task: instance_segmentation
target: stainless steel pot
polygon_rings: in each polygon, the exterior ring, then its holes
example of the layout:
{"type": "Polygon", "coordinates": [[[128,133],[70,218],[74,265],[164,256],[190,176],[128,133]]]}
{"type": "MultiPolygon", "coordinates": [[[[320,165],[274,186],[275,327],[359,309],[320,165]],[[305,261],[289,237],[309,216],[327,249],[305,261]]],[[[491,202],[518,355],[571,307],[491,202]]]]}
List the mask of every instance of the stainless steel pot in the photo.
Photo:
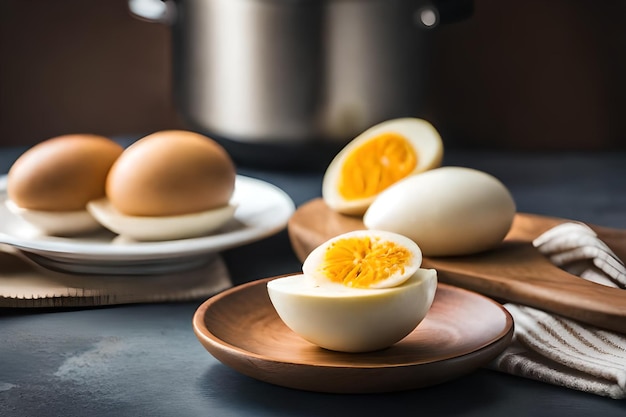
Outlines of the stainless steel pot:
{"type": "Polygon", "coordinates": [[[340,146],[373,124],[395,117],[417,115],[423,104],[424,71],[428,45],[425,33],[449,18],[463,17],[471,8],[471,1],[447,1],[445,14],[430,0],[129,0],[130,11],[141,18],[170,24],[172,28],[175,100],[177,108],[190,127],[230,142],[227,147],[238,156],[249,152],[251,158],[277,160],[276,149],[298,149],[309,159],[312,151],[340,146]],[[263,155],[259,154],[259,147],[242,145],[265,145],[263,155]],[[448,7],[453,3],[459,3],[461,7],[448,7]]]}

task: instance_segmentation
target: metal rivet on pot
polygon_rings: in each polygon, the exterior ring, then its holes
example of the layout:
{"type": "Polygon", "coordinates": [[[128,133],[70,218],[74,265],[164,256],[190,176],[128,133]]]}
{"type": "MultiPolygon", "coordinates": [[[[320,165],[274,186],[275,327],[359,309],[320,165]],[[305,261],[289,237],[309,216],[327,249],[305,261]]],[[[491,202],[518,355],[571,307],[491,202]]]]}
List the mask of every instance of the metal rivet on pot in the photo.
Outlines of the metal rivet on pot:
{"type": "Polygon", "coordinates": [[[429,6],[418,9],[415,15],[416,22],[421,25],[427,28],[432,28],[436,26],[439,22],[439,15],[437,10],[433,7],[427,7],[429,6]]]}

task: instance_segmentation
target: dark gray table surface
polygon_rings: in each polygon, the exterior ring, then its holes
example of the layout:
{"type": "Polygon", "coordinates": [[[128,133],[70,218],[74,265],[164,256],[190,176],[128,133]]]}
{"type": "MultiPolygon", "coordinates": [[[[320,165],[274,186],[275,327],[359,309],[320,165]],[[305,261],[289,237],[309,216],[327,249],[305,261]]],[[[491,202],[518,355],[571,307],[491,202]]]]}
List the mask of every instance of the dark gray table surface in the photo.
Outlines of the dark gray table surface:
{"type": "MultiPolygon", "coordinates": [[[[0,416],[339,416],[420,415],[453,416],[626,416],[626,401],[613,400],[483,369],[445,384],[418,390],[386,394],[354,395],[334,395],[300,391],[271,385],[242,375],[217,361],[200,345],[192,331],[191,317],[203,299],[192,302],[55,310],[0,309],[0,416]]],[[[443,164],[474,167],[494,174],[510,188],[520,211],[570,218],[612,227],[626,228],[626,153],[512,153],[450,150],[443,164]]],[[[276,236],[223,253],[235,284],[299,270],[300,266],[291,249],[287,234],[284,230],[276,236]]],[[[240,166],[239,173],[263,179],[284,189],[298,205],[320,195],[322,172],[285,172],[254,169],[240,166]]],[[[23,149],[0,147],[0,173],[5,173],[23,149]]]]}

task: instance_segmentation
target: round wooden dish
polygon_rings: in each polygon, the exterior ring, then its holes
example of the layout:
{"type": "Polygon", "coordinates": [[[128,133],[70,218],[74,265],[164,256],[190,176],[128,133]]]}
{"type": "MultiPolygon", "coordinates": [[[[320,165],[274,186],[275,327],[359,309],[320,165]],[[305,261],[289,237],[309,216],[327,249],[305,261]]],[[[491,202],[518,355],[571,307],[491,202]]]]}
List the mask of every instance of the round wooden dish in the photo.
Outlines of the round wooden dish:
{"type": "Polygon", "coordinates": [[[322,349],[302,339],[283,324],[270,302],[266,287],[269,278],[231,288],[205,301],[197,310],[193,318],[194,332],[205,348],[221,362],[246,375],[270,383],[286,387],[311,391],[337,393],[363,393],[386,392],[418,388],[438,384],[468,373],[486,364],[503,350],[510,342],[513,332],[513,319],[501,305],[477,293],[439,283],[433,305],[426,318],[410,335],[390,348],[368,353],[342,353],[322,349]]]}

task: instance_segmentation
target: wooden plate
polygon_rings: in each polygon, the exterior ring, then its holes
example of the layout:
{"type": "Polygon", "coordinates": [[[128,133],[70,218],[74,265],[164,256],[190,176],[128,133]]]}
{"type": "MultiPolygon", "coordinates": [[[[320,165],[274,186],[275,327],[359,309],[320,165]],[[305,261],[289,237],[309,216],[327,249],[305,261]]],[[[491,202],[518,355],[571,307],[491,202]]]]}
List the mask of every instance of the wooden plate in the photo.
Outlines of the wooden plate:
{"type": "MultiPolygon", "coordinates": [[[[626,333],[626,299],[624,290],[603,286],[572,275],[557,267],[532,246],[533,239],[553,227],[570,220],[520,213],[515,218],[512,227],[503,244],[495,250],[472,256],[440,258],[424,258],[423,266],[437,269],[439,281],[475,291],[503,302],[512,302],[534,307],[610,330],[626,333]]],[[[317,198],[299,207],[288,222],[288,230],[293,249],[300,260],[304,260],[310,251],[328,239],[345,232],[365,228],[361,218],[341,215],[328,208],[322,199],[317,198]]],[[[608,246],[622,259],[626,259],[626,231],[597,226],[589,225],[608,246]]]]}
{"type": "Polygon", "coordinates": [[[304,390],[337,393],[364,393],[398,391],[434,385],[466,374],[486,364],[507,347],[513,335],[513,320],[509,313],[501,306],[488,298],[472,292],[443,284],[439,284],[432,307],[425,319],[410,335],[390,348],[370,353],[339,353],[320,348],[304,340],[285,326],[271,304],[265,287],[270,278],[234,287],[209,299],[198,308],[193,318],[193,327],[197,337],[206,349],[221,362],[248,376],[277,385],[304,390]]]}

